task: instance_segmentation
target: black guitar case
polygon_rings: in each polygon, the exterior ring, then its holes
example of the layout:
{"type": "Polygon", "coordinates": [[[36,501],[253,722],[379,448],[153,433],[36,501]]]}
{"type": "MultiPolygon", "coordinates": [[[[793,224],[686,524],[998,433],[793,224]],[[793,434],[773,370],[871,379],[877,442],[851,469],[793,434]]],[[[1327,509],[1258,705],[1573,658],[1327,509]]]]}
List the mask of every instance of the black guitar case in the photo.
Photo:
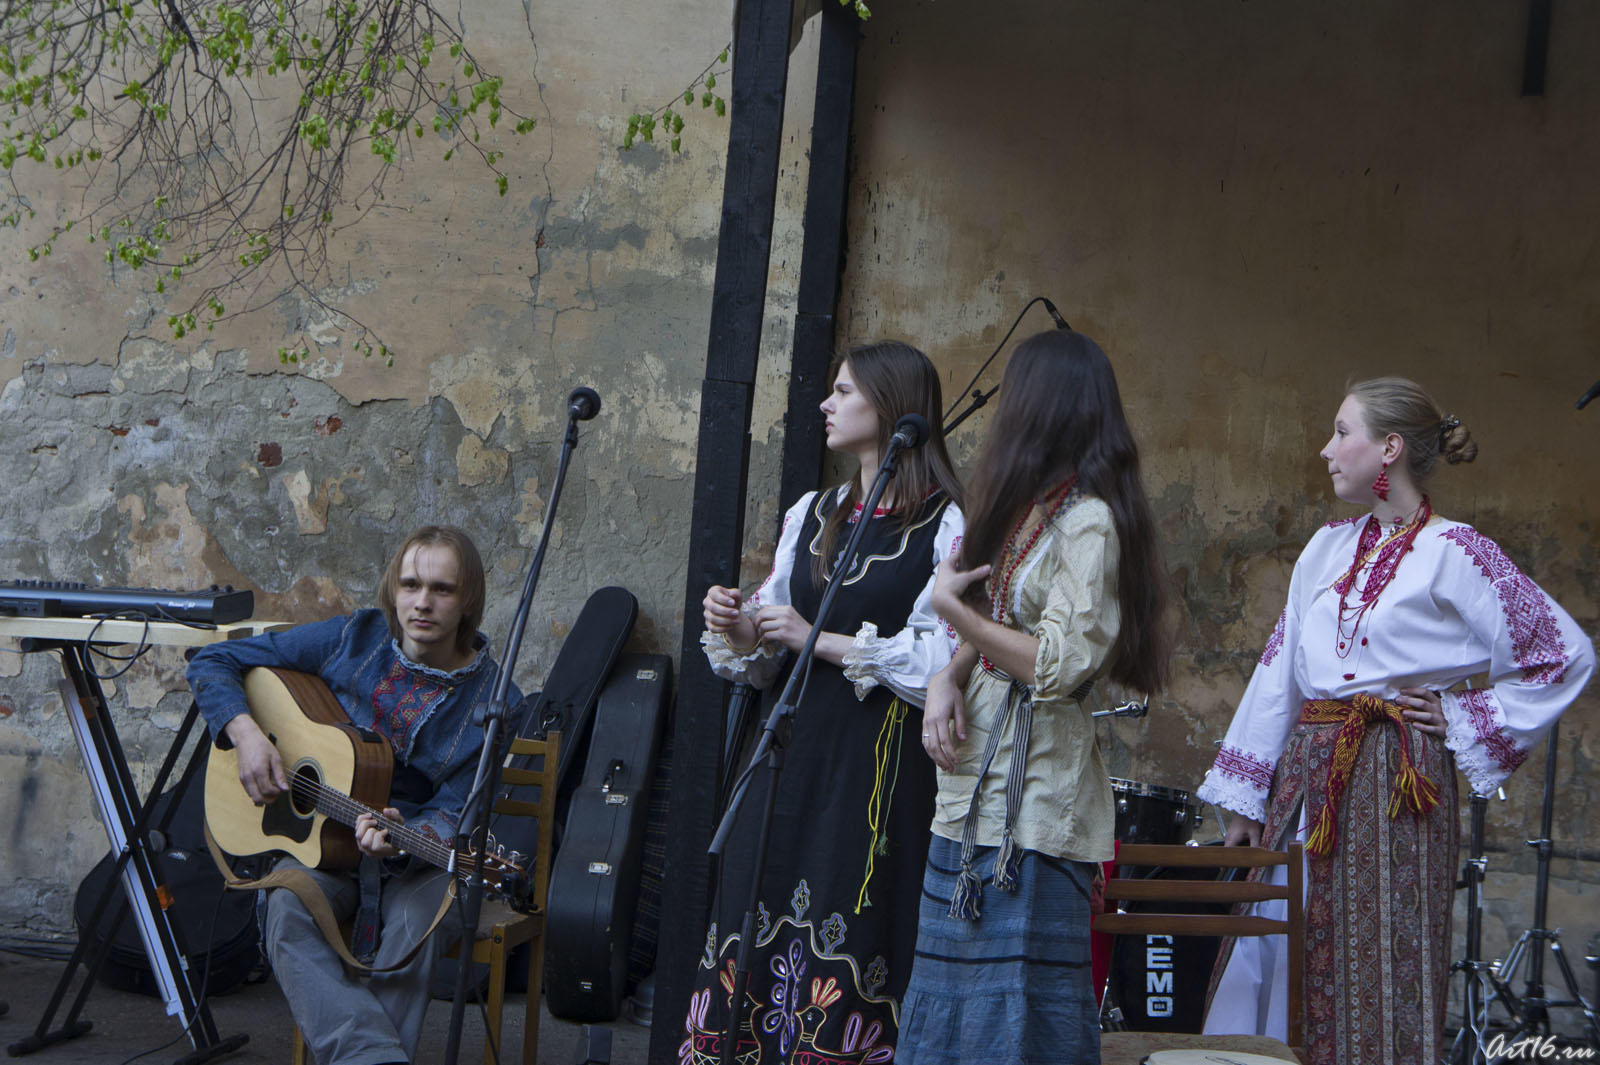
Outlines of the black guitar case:
{"type": "Polygon", "coordinates": [[[638,903],[647,822],[657,761],[666,726],[671,686],[671,661],[664,655],[629,654],[622,658],[601,694],[582,780],[572,799],[564,839],[551,871],[544,981],[546,1003],[553,1016],[573,1021],[594,1022],[615,1020],[626,992],[630,952],[638,903]]]}
{"type": "MultiPolygon", "coordinates": [[[[203,840],[204,768],[203,764],[182,796],[163,833],[154,834],[154,867],[175,900],[166,911],[186,952],[190,973],[203,975],[206,996],[229,993],[250,979],[264,976],[264,961],[258,944],[255,893],[228,892],[203,840]]],[[[116,854],[103,857],[82,880],[74,898],[74,916],[79,936],[101,946],[109,934],[110,946],[99,976],[104,984],[122,990],[160,998],[161,991],[147,959],[137,923],[131,919],[117,874],[116,854]],[[89,926],[104,890],[113,892],[96,928],[89,926]]],[[[161,794],[152,810],[152,824],[163,823],[177,786],[161,794]]]]}
{"type": "MultiPolygon", "coordinates": [[[[561,731],[556,820],[556,846],[558,850],[570,800],[579,783],[597,701],[637,617],[637,599],[625,589],[613,586],[599,589],[589,597],[548,674],[546,685],[523,720],[521,734],[541,738],[551,731],[561,731]]],[[[495,819],[494,831],[499,842],[526,855],[533,852],[538,827],[524,818],[495,819]]],[[[536,786],[503,789],[501,795],[534,802],[538,797],[536,786]]],[[[537,768],[513,758],[509,764],[523,768],[537,768]]]]}
{"type": "MultiPolygon", "coordinates": [[[[608,586],[593,592],[581,610],[549,670],[544,690],[528,697],[526,706],[513,717],[521,735],[539,739],[554,729],[562,732],[562,749],[558,769],[557,843],[563,818],[561,794],[569,798],[578,783],[582,762],[576,757],[587,736],[596,701],[636,621],[638,600],[623,587],[608,586]]],[[[538,826],[528,818],[496,818],[491,826],[497,841],[508,853],[514,849],[525,855],[535,852],[538,826]]],[[[440,958],[430,990],[435,998],[451,999],[457,982],[456,959],[440,958]]],[[[527,946],[520,946],[508,958],[507,992],[526,992],[527,946]]],[[[538,801],[538,787],[504,788],[501,793],[523,801],[538,801]]],[[[479,965],[477,984],[481,993],[487,986],[487,967],[479,965]]],[[[514,758],[510,764],[525,768],[537,768],[514,758]]]]}

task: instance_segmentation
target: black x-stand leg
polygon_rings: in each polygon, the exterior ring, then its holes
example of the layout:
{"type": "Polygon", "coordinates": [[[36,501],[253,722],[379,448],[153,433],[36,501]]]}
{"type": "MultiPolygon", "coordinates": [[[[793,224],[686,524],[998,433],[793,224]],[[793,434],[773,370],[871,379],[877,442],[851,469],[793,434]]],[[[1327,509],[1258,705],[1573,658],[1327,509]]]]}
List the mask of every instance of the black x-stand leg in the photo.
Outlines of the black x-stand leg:
{"type": "Polygon", "coordinates": [[[1496,1000],[1506,1006],[1511,1017],[1511,1029],[1502,1036],[1497,1033],[1486,1048],[1486,1062],[1545,1056],[1564,1040],[1551,1032],[1549,1009],[1554,1008],[1579,1008],[1584,1015],[1585,1040],[1595,1054],[1600,1054],[1600,1021],[1592,1005],[1582,997],[1576,975],[1561,946],[1559,929],[1546,928],[1556,767],[1558,727],[1552,727],[1548,736],[1540,835],[1527,843],[1536,850],[1537,869],[1533,924],[1518,937],[1505,958],[1488,976],[1496,1000]],[[1550,999],[1544,981],[1544,963],[1546,949],[1556,958],[1569,998],[1550,999]],[[1527,980],[1521,996],[1511,989],[1524,962],[1528,964],[1527,980]]]}
{"type": "MultiPolygon", "coordinates": [[[[165,758],[146,802],[141,802],[90,658],[87,642],[27,639],[22,641],[23,651],[59,650],[65,677],[60,686],[72,728],[113,852],[118,855],[116,874],[95,904],[86,931],[99,928],[120,882],[125,904],[114,907],[114,916],[130,908],[168,1014],[180,1017],[194,1050],[173,1065],[194,1065],[236,1051],[249,1042],[247,1033],[220,1038],[207,1003],[193,988],[181,936],[162,905],[162,887],[148,843],[154,805],[183,750],[199,714],[192,706],[165,758]]],[[[89,958],[93,935],[83,934],[32,1035],[7,1046],[8,1055],[18,1057],[89,1032],[93,1024],[78,1017],[109,950],[112,937],[107,933],[89,958]],[[86,977],[62,1025],[52,1028],[54,1018],[80,965],[85,965],[86,977]]],[[[165,818],[169,818],[203,762],[203,744],[193,754],[165,818]]]]}

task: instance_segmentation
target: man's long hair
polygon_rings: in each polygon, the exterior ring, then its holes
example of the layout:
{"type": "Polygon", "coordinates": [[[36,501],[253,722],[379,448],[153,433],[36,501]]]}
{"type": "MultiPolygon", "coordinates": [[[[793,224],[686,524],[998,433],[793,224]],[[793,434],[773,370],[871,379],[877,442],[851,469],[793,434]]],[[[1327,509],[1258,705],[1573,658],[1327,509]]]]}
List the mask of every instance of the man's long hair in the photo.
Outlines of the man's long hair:
{"type": "Polygon", "coordinates": [[[396,606],[403,562],[408,552],[416,546],[444,547],[452,550],[458,562],[457,597],[463,612],[453,641],[457,651],[464,654],[472,650],[482,619],[486,597],[486,582],[483,564],[475,544],[465,532],[454,526],[428,525],[411,533],[389,560],[379,586],[379,601],[392,636],[398,641],[403,637],[396,606]]]}

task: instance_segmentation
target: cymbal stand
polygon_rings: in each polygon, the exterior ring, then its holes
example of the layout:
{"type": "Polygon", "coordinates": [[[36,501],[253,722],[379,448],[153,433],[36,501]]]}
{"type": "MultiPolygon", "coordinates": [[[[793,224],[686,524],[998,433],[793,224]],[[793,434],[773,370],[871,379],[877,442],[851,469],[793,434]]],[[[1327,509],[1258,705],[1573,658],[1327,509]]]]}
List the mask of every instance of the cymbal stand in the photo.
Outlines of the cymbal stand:
{"type": "MultiPolygon", "coordinates": [[[[1469,852],[1458,887],[1467,889],[1467,919],[1464,957],[1452,965],[1452,972],[1466,973],[1463,989],[1463,1022],[1445,1059],[1446,1065],[1486,1065],[1486,1035],[1489,1024],[1488,1009],[1489,997],[1495,990],[1493,980],[1496,963],[1481,961],[1482,912],[1483,908],[1482,888],[1487,864],[1484,848],[1484,835],[1488,798],[1475,792],[1470,796],[1470,821],[1469,852]]],[[[1503,789],[1498,795],[1504,799],[1503,789]]]]}
{"type": "Polygon", "coordinates": [[[1523,932],[1490,976],[1496,995],[1511,1012],[1513,1027],[1504,1040],[1496,1039],[1489,1049],[1498,1052],[1487,1058],[1490,1063],[1528,1053],[1531,1040],[1554,1048],[1548,1012],[1551,1007],[1582,1009],[1588,1042],[1600,1052],[1600,1017],[1583,997],[1571,965],[1561,947],[1559,929],[1546,929],[1558,730],[1556,725],[1548,734],[1540,836],[1526,844],[1536,850],[1537,868],[1533,925],[1523,932]],[[1570,998],[1548,999],[1544,979],[1544,956],[1546,947],[1556,957],[1570,998]],[[1528,975],[1523,994],[1519,997],[1510,989],[1523,962],[1528,961],[1528,975]]]}

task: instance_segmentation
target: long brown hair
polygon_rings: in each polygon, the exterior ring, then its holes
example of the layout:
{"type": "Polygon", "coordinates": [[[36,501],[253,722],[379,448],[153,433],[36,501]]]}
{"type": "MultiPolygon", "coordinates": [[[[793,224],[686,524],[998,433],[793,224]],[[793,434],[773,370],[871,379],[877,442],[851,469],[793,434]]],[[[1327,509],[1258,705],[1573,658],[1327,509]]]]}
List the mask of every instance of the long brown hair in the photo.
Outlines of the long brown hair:
{"type": "MultiPolygon", "coordinates": [[[[919,448],[901,450],[892,483],[897,503],[895,510],[902,523],[909,524],[921,511],[922,503],[937,487],[956,505],[961,506],[963,493],[948,456],[941,424],[942,394],[938,373],[927,356],[907,343],[889,340],[856,347],[834,362],[827,379],[831,383],[846,363],[857,389],[871,403],[877,415],[878,455],[886,453],[897,419],[911,412],[921,415],[930,424],[930,438],[919,448]]],[[[812,577],[819,586],[827,579],[826,565],[833,557],[841,535],[855,506],[863,501],[859,477],[851,479],[845,498],[831,511],[821,529],[820,552],[812,557],[812,577]]]]}
{"type": "Polygon", "coordinates": [[[455,650],[463,654],[472,650],[485,608],[486,586],[484,567],[475,544],[465,532],[453,526],[430,525],[419,528],[410,534],[389,560],[379,586],[379,601],[392,636],[399,641],[404,635],[397,616],[397,598],[403,562],[408,551],[417,546],[444,547],[452,551],[458,562],[457,595],[462,614],[454,639],[455,650]]]}
{"type": "Polygon", "coordinates": [[[1043,494],[1076,472],[1081,491],[1103,501],[1112,512],[1120,549],[1117,580],[1120,625],[1107,671],[1113,681],[1149,695],[1162,690],[1168,677],[1170,638],[1163,619],[1167,598],[1166,573],[1152,511],[1142,484],[1138,449],[1126,420],[1110,360],[1095,342],[1080,333],[1059,329],[1033,336],[1016,347],[1002,379],[1000,399],[970,483],[962,556],[964,566],[998,565],[1009,533],[1043,494]]]}

